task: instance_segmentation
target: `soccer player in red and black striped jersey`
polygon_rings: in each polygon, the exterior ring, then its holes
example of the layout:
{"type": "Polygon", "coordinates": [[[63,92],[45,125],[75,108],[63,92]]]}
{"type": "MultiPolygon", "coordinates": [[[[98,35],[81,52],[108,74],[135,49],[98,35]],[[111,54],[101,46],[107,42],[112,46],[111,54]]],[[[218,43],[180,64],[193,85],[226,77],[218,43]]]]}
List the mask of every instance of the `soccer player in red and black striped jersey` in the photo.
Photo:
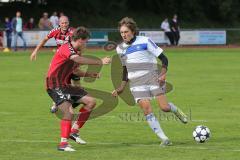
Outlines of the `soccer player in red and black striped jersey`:
{"type": "MultiPolygon", "coordinates": [[[[31,55],[30,57],[31,61],[35,60],[37,59],[37,55],[40,48],[41,48],[46,44],[49,39],[54,38],[56,42],[57,46],[57,50],[62,45],[70,42],[74,29],[75,28],[69,27],[69,20],[67,16],[61,16],[59,20],[59,27],[57,28],[52,29],[48,34],[38,45],[34,50],[31,55]]],[[[70,80],[73,85],[80,86],[80,77],[75,75],[76,74],[72,74],[69,80],[70,80]]],[[[55,105],[54,103],[52,107],[51,105],[51,112],[54,113],[58,110],[57,109],[55,105]]]]}
{"type": "Polygon", "coordinates": [[[69,20],[67,16],[61,16],[59,20],[59,27],[57,28],[52,29],[48,34],[38,45],[34,50],[31,55],[30,58],[32,60],[36,60],[39,49],[43,47],[47,42],[49,39],[54,38],[56,40],[57,48],[57,49],[62,45],[66,43],[70,42],[72,34],[73,34],[74,29],[71,27],[69,27],[69,20]]]}
{"type": "MultiPolygon", "coordinates": [[[[72,33],[73,35],[74,28],[70,27],[69,26],[69,20],[67,16],[61,16],[59,20],[59,27],[57,28],[52,29],[48,34],[38,45],[34,50],[31,55],[30,57],[31,61],[36,60],[39,49],[45,45],[49,39],[54,38],[56,42],[57,46],[57,48],[58,50],[60,46],[66,43],[69,43],[71,39],[72,33]]],[[[77,76],[73,74],[71,77],[73,85],[80,85],[80,77],[77,76]]]]}
{"type": "Polygon", "coordinates": [[[65,151],[75,151],[68,143],[68,139],[70,138],[78,142],[79,137],[78,132],[79,128],[81,128],[87,120],[93,108],[95,107],[96,103],[95,99],[88,94],[83,88],[71,85],[69,81],[70,77],[72,73],[76,74],[80,76],[84,74],[86,75],[90,73],[82,73],[78,68],[79,64],[96,65],[101,65],[108,64],[112,61],[108,56],[100,60],[96,59],[86,58],[80,55],[79,54],[78,50],[83,50],[89,38],[89,32],[86,28],[82,27],[78,27],[73,33],[71,42],[62,45],[57,51],[52,60],[47,74],[46,81],[46,85],[47,91],[49,95],[53,100],[57,106],[58,110],[62,112],[61,123],[61,141],[58,147],[58,150],[65,151]],[[74,123],[73,128],[71,128],[73,116],[73,105],[80,103],[85,105],[80,109],[81,115],[80,113],[78,117],[76,123],[74,123]]]}

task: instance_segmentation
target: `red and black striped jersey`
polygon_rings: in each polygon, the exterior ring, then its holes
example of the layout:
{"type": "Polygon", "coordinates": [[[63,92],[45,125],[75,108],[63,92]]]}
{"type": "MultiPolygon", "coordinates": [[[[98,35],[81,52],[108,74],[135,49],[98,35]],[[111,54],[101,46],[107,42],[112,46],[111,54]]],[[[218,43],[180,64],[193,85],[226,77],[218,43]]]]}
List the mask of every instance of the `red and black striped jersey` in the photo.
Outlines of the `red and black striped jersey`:
{"type": "Polygon", "coordinates": [[[79,64],[70,59],[70,56],[77,54],[77,51],[72,47],[71,43],[66,43],[68,44],[63,44],[56,52],[50,64],[46,79],[46,85],[47,89],[51,89],[55,88],[64,87],[70,84],[70,77],[74,70],[79,67],[79,64]]]}
{"type": "Polygon", "coordinates": [[[55,38],[56,43],[57,45],[57,49],[62,45],[66,43],[70,42],[74,29],[75,28],[69,27],[65,33],[62,32],[60,27],[56,28],[55,28],[50,31],[47,36],[50,40],[50,38],[55,38]]]}

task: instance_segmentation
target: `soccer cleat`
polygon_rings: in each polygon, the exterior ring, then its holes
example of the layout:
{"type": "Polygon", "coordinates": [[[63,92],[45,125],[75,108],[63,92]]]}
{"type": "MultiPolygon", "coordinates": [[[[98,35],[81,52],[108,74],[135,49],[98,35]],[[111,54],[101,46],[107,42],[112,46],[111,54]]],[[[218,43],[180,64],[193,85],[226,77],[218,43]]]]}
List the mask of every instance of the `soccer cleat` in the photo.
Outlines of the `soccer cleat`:
{"type": "Polygon", "coordinates": [[[57,106],[56,106],[54,102],[53,105],[50,109],[51,114],[52,113],[56,113],[58,110],[57,106]]]}
{"type": "Polygon", "coordinates": [[[177,108],[177,111],[173,113],[181,120],[182,123],[186,124],[188,121],[187,117],[183,112],[181,109],[177,108]]]}
{"type": "Polygon", "coordinates": [[[164,141],[163,139],[160,145],[162,147],[171,146],[172,144],[172,143],[169,139],[165,139],[164,141]]]}
{"type": "Polygon", "coordinates": [[[70,137],[68,137],[76,142],[76,143],[85,145],[86,143],[86,141],[82,140],[79,135],[80,134],[74,133],[70,134],[70,137]]]}
{"type": "Polygon", "coordinates": [[[60,151],[66,151],[71,152],[76,151],[76,150],[72,148],[72,146],[67,143],[60,143],[60,144],[57,149],[60,151]]]}

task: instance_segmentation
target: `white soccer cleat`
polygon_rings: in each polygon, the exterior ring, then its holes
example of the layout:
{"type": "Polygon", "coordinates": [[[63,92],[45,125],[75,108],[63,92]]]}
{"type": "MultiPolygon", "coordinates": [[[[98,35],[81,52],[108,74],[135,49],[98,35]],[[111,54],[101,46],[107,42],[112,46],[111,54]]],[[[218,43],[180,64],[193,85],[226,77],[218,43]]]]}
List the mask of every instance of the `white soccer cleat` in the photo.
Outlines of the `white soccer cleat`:
{"type": "Polygon", "coordinates": [[[86,141],[82,140],[79,136],[77,139],[76,137],[76,142],[80,144],[84,144],[83,145],[87,144],[86,141]]]}
{"type": "Polygon", "coordinates": [[[79,134],[75,133],[74,133],[70,135],[70,139],[74,140],[76,143],[84,145],[88,143],[87,142],[80,138],[79,134]]]}
{"type": "Polygon", "coordinates": [[[57,149],[60,151],[64,151],[71,152],[77,151],[76,150],[72,148],[72,146],[67,143],[65,144],[60,144],[57,149]]]}

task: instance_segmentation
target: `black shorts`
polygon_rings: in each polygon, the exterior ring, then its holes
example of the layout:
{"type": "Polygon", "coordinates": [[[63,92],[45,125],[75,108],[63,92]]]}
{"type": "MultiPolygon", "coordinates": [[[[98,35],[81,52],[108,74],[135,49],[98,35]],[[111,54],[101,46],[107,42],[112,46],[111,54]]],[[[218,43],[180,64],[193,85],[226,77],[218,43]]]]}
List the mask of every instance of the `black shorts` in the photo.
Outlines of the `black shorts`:
{"type": "Polygon", "coordinates": [[[66,101],[70,102],[74,108],[78,106],[80,103],[78,102],[80,99],[88,94],[83,88],[77,87],[70,86],[62,88],[47,89],[47,91],[49,95],[55,103],[57,106],[61,104],[66,101]]]}

